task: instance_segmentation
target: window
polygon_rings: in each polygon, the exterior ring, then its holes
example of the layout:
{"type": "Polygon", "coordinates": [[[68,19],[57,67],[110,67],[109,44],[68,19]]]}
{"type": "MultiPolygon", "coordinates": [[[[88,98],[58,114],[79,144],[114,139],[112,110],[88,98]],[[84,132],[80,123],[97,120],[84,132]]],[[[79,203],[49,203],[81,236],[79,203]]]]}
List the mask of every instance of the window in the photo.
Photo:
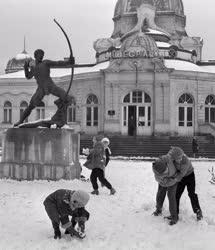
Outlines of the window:
{"type": "Polygon", "coordinates": [[[45,106],[44,102],[42,102],[37,106],[36,111],[36,120],[43,119],[45,118],[45,106]]]}
{"type": "Polygon", "coordinates": [[[89,126],[98,126],[98,98],[93,94],[92,94],[88,96],[86,103],[87,104],[86,111],[86,125],[89,126]]]}
{"type": "Polygon", "coordinates": [[[72,97],[72,101],[71,105],[67,108],[67,119],[68,123],[75,122],[76,120],[76,103],[75,98],[72,97]]]}
{"type": "MultiPolygon", "coordinates": [[[[20,105],[20,118],[21,118],[25,110],[28,106],[28,103],[26,101],[22,101],[20,105]]],[[[27,117],[24,121],[24,122],[28,122],[28,118],[27,117]]]]}
{"type": "Polygon", "coordinates": [[[178,126],[181,127],[192,127],[193,125],[193,105],[194,101],[192,96],[186,93],[181,95],[178,101],[179,105],[178,110],[178,126]]]}
{"type": "Polygon", "coordinates": [[[12,106],[11,102],[7,101],[4,103],[4,118],[3,122],[6,123],[12,123],[12,106]]]}
{"type": "Polygon", "coordinates": [[[191,104],[193,103],[193,97],[192,99],[191,95],[187,94],[185,94],[181,95],[181,97],[179,99],[179,103],[188,104],[188,103],[191,104]]]}
{"type": "Polygon", "coordinates": [[[209,95],[209,97],[208,95],[205,101],[205,122],[214,123],[215,123],[215,97],[213,95],[209,95]]]}

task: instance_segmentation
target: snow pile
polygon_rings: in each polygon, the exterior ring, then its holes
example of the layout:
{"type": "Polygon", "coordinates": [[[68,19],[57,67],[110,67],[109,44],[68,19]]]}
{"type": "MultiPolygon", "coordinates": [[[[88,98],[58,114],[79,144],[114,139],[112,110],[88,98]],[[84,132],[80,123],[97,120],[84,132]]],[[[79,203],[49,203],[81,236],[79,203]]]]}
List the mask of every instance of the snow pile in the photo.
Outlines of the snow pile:
{"type": "MultiPolygon", "coordinates": [[[[29,182],[25,181],[19,182],[11,180],[0,180],[0,226],[1,230],[0,245],[1,250],[67,250],[71,249],[76,250],[82,249],[105,250],[212,250],[215,243],[215,216],[214,212],[215,204],[215,187],[209,183],[211,177],[208,171],[213,166],[213,162],[201,161],[197,161],[193,162],[195,169],[197,184],[197,190],[204,217],[203,221],[197,222],[191,208],[190,201],[185,190],[181,200],[181,207],[180,220],[175,226],[169,226],[165,220],[161,217],[154,217],[151,215],[155,207],[155,198],[157,187],[151,168],[151,162],[143,161],[133,161],[117,160],[113,159],[110,163],[106,170],[106,177],[110,181],[117,192],[114,196],[109,196],[109,191],[105,188],[100,188],[100,196],[91,196],[90,201],[86,208],[91,214],[90,219],[86,225],[86,231],[87,237],[82,241],[65,235],[61,240],[54,240],[51,225],[43,206],[43,201],[47,195],[56,190],[61,188],[72,189],[80,189],[90,192],[92,189],[90,182],[85,182],[77,180],[73,181],[61,181],[57,182],[39,181],[29,182]]],[[[168,216],[168,203],[166,199],[163,214],[168,216]]],[[[83,174],[88,178],[90,173],[87,169],[83,168],[83,174]]],[[[80,160],[83,164],[84,159],[80,160]]]]}

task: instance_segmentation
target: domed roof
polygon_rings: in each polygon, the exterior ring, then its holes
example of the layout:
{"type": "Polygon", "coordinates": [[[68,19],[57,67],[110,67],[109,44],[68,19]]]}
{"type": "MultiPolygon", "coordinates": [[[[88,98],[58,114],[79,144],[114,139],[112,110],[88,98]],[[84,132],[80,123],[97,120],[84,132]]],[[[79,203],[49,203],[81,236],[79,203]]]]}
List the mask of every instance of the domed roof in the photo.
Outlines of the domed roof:
{"type": "Polygon", "coordinates": [[[126,54],[133,55],[133,57],[137,57],[136,56],[152,58],[160,56],[159,55],[159,50],[154,39],[147,35],[142,32],[139,32],[125,39],[123,42],[120,51],[121,49],[122,54],[126,54]]]}
{"type": "Polygon", "coordinates": [[[170,34],[172,39],[176,39],[180,40],[184,36],[188,36],[185,29],[186,23],[186,17],[184,14],[184,9],[182,0],[118,0],[116,4],[113,20],[114,22],[114,30],[112,34],[112,38],[121,37],[128,32],[133,29],[136,24],[138,15],[138,10],[142,10],[143,8],[147,9],[154,9],[155,13],[155,21],[156,25],[164,30],[170,34]]]}
{"type": "Polygon", "coordinates": [[[173,11],[178,14],[184,15],[184,10],[182,0],[118,0],[118,1],[115,8],[114,17],[116,17],[120,15],[123,15],[127,13],[131,13],[136,12],[136,8],[140,6],[142,4],[148,4],[153,6],[156,7],[156,11],[163,12],[169,11],[173,11]]]}
{"type": "Polygon", "coordinates": [[[7,73],[17,72],[18,71],[23,70],[23,67],[26,60],[30,60],[31,61],[33,60],[31,56],[25,51],[25,50],[24,48],[23,52],[18,54],[14,57],[8,61],[5,71],[7,73]]]}

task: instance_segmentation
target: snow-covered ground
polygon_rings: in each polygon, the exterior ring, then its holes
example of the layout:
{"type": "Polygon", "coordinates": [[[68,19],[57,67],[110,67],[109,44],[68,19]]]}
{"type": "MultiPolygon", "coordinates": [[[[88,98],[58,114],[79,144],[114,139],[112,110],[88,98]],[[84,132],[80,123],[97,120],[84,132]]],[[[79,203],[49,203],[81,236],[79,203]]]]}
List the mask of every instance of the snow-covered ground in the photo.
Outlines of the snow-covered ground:
{"type": "MultiPolygon", "coordinates": [[[[85,182],[77,180],[73,181],[60,181],[56,182],[40,181],[29,182],[25,181],[20,182],[11,180],[0,180],[0,250],[65,250],[69,249],[78,250],[80,249],[105,250],[214,250],[215,242],[215,197],[215,186],[209,183],[211,177],[208,171],[215,163],[207,161],[193,162],[195,169],[197,184],[197,190],[204,217],[203,221],[197,222],[195,216],[192,211],[189,199],[186,190],[181,198],[181,207],[180,220],[175,226],[169,226],[165,220],[161,217],[154,217],[151,215],[155,207],[155,197],[157,189],[157,184],[154,179],[150,162],[142,161],[111,160],[106,170],[106,176],[118,192],[113,196],[109,196],[109,191],[105,188],[100,188],[100,196],[91,196],[87,209],[91,215],[90,219],[86,225],[86,231],[87,237],[82,241],[65,235],[61,240],[54,240],[52,228],[43,206],[43,201],[47,195],[56,190],[61,188],[72,189],[81,189],[89,192],[92,190],[90,182],[85,182]]],[[[168,203],[166,199],[164,207],[164,215],[168,215],[168,203]]],[[[84,167],[83,173],[87,176],[91,173],[84,167]]]]}

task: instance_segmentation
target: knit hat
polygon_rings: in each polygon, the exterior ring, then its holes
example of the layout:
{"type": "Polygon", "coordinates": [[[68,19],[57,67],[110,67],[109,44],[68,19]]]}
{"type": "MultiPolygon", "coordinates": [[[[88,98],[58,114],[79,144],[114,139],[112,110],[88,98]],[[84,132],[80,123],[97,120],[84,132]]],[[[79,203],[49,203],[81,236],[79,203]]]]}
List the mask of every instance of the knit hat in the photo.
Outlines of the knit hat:
{"type": "Polygon", "coordinates": [[[161,174],[167,169],[167,165],[166,162],[165,162],[160,158],[158,159],[154,162],[153,163],[153,170],[160,174],[161,174]]]}
{"type": "Polygon", "coordinates": [[[174,161],[175,160],[182,158],[183,154],[184,156],[184,151],[179,147],[171,147],[170,151],[168,153],[174,161]]]}
{"type": "Polygon", "coordinates": [[[105,142],[109,145],[110,144],[110,140],[106,137],[101,140],[103,144],[105,142]]]}
{"type": "Polygon", "coordinates": [[[80,190],[75,191],[71,196],[70,205],[72,207],[73,207],[73,203],[76,202],[80,205],[77,206],[81,207],[84,207],[88,202],[90,198],[90,195],[84,191],[80,190]]]}

